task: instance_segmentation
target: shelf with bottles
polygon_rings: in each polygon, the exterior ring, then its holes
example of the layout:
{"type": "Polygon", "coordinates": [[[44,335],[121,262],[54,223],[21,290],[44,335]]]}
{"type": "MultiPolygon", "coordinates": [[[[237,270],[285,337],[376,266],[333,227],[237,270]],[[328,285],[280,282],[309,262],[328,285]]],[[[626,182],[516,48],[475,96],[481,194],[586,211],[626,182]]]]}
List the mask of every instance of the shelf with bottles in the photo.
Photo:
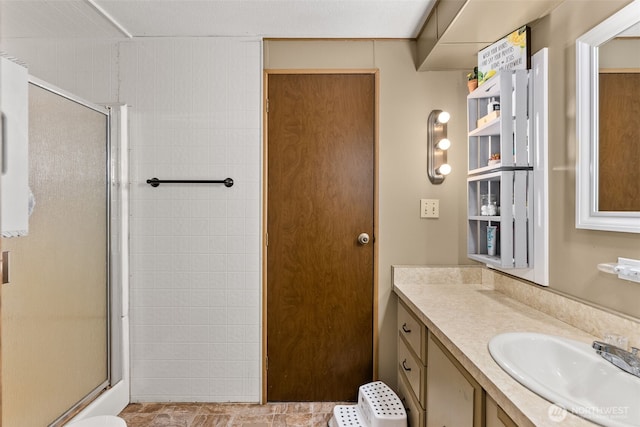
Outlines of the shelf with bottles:
{"type": "Polygon", "coordinates": [[[468,257],[492,265],[505,268],[519,268],[528,267],[531,230],[533,222],[529,220],[533,213],[532,188],[532,172],[528,170],[502,170],[482,175],[468,176],[468,257]],[[495,241],[492,246],[487,234],[493,233],[495,241]]]}
{"type": "Polygon", "coordinates": [[[498,266],[502,266],[502,254],[501,250],[502,244],[502,230],[499,222],[487,221],[470,221],[468,233],[470,237],[468,244],[468,258],[490,265],[498,266]],[[488,228],[493,226],[494,240],[492,245],[493,249],[490,254],[490,247],[488,244],[488,228]]]}
{"type": "Polygon", "coordinates": [[[467,98],[468,116],[468,174],[475,174],[503,168],[517,168],[530,167],[532,163],[529,147],[530,124],[528,119],[531,108],[531,102],[528,70],[500,72],[469,94],[467,98]]]}
{"type": "Polygon", "coordinates": [[[468,215],[469,219],[500,221],[500,203],[501,189],[501,181],[504,175],[498,171],[489,175],[470,177],[468,180],[468,215]]]}

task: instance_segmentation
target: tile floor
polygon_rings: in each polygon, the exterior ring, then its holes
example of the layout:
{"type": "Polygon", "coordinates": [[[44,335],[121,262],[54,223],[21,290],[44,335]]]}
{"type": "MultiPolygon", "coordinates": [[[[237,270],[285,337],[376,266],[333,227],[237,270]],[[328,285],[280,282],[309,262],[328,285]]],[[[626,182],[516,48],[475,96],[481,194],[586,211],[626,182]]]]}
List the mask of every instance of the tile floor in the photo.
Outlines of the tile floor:
{"type": "Polygon", "coordinates": [[[125,408],[120,415],[127,423],[128,427],[290,427],[326,427],[336,403],[324,402],[306,402],[304,403],[270,403],[265,405],[251,404],[217,403],[132,403],[125,408]]]}

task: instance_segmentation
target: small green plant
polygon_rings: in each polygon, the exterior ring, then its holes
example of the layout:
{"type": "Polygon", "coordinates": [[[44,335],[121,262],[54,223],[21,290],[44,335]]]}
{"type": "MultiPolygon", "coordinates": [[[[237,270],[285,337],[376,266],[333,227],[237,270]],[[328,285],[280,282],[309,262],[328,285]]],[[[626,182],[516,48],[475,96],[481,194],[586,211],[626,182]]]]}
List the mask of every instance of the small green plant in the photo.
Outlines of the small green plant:
{"type": "Polygon", "coordinates": [[[469,81],[478,79],[478,66],[474,67],[473,71],[467,74],[467,77],[469,81]]]}

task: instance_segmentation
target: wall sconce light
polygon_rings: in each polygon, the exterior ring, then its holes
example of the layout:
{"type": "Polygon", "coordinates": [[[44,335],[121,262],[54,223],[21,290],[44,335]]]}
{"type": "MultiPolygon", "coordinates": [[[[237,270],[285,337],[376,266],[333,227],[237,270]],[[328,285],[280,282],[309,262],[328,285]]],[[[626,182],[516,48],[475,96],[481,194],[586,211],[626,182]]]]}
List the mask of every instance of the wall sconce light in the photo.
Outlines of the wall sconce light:
{"type": "Polygon", "coordinates": [[[445,178],[451,171],[451,167],[447,162],[447,151],[451,144],[447,137],[447,123],[450,118],[450,113],[440,110],[433,110],[430,114],[428,120],[428,139],[427,143],[428,147],[427,170],[430,182],[434,184],[441,184],[445,178]]]}

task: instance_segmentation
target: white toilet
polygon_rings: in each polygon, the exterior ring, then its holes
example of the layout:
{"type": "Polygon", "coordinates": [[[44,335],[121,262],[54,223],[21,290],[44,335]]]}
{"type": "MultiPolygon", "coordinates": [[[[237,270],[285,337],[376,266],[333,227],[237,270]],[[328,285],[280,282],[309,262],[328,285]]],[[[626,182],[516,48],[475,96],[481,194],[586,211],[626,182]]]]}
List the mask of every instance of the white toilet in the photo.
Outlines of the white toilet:
{"type": "Polygon", "coordinates": [[[127,427],[126,422],[121,418],[116,416],[110,415],[103,415],[101,416],[97,416],[91,417],[75,422],[68,424],[69,427],[127,427]]]}

